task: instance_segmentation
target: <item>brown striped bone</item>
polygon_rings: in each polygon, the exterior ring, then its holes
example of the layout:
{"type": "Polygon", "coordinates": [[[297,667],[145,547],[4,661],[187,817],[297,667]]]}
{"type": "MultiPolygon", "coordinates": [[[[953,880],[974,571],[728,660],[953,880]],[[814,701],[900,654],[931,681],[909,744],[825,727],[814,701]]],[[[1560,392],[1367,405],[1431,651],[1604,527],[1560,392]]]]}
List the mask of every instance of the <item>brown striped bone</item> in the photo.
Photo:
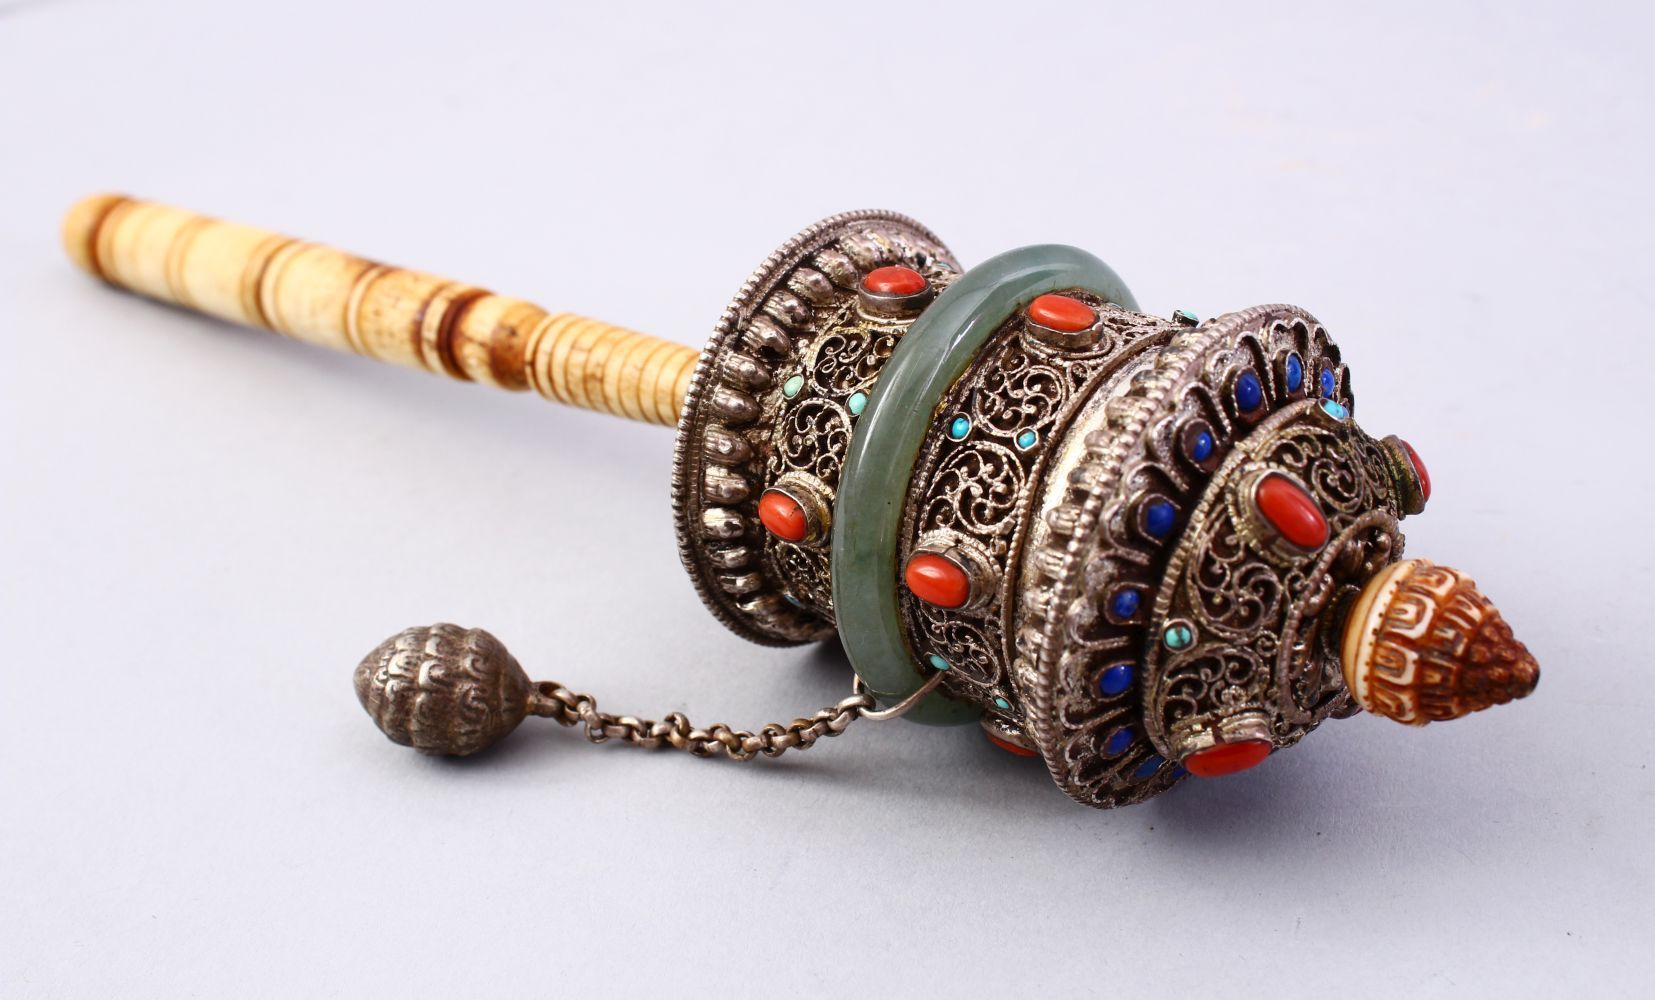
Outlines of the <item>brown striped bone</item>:
{"type": "Polygon", "coordinates": [[[557,402],[666,426],[675,423],[699,352],[689,347],[568,313],[552,314],[530,303],[422,273],[381,265],[331,248],[118,195],[98,195],[79,201],[64,219],[63,240],[70,257],[83,269],[113,285],[235,322],[269,329],[307,342],[511,390],[531,389],[557,402]]]}

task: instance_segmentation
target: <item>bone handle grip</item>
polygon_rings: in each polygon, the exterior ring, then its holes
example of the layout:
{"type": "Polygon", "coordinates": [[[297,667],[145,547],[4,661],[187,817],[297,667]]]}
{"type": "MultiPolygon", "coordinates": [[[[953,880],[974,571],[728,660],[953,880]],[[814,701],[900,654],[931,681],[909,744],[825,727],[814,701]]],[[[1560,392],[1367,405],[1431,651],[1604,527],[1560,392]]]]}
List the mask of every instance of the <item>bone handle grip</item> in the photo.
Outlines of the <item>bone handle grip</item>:
{"type": "Polygon", "coordinates": [[[64,219],[63,238],[68,255],[82,268],[110,284],[230,321],[269,329],[307,342],[512,390],[531,389],[558,402],[657,424],[675,424],[699,352],[689,347],[567,313],[551,314],[533,304],[426,274],[382,265],[331,248],[118,195],[97,195],[78,202],[64,219]]]}

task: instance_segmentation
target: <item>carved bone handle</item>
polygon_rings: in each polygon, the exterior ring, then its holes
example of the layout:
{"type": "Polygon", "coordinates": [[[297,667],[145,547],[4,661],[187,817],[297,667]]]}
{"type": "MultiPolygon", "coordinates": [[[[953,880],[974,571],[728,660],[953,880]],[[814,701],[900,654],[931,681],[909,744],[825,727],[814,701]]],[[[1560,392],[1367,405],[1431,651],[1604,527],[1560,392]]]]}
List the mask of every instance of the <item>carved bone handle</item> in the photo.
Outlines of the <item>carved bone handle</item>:
{"type": "Polygon", "coordinates": [[[512,390],[530,389],[558,402],[657,424],[675,424],[699,352],[692,348],[568,313],[551,314],[526,301],[500,296],[469,285],[377,263],[316,244],[118,195],[97,195],[78,202],[64,219],[63,238],[68,255],[83,269],[113,285],[234,322],[265,328],[319,345],[512,390]]]}

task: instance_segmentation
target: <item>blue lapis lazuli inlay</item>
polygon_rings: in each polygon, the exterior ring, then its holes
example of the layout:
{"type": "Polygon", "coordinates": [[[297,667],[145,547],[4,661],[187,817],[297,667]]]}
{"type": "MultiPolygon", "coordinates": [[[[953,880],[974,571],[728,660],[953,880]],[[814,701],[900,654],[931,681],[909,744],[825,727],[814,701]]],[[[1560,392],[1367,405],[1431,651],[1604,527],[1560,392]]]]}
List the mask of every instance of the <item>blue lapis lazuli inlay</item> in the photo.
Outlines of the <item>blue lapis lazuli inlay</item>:
{"type": "Polygon", "coordinates": [[[1324,399],[1321,404],[1321,408],[1331,417],[1336,420],[1343,421],[1347,419],[1350,415],[1349,410],[1344,406],[1338,402],[1332,399],[1324,399]]]}
{"type": "Polygon", "coordinates": [[[1098,689],[1105,697],[1113,697],[1123,694],[1131,688],[1134,679],[1135,669],[1131,663],[1120,663],[1107,668],[1100,676],[1098,683],[1098,689]]]}
{"type": "Polygon", "coordinates": [[[1332,369],[1324,368],[1321,372],[1319,378],[1319,386],[1321,394],[1324,398],[1330,398],[1334,396],[1337,384],[1336,377],[1332,369]]]}
{"type": "Polygon", "coordinates": [[[1206,431],[1201,431],[1196,434],[1190,450],[1191,458],[1197,462],[1204,462],[1212,456],[1215,448],[1215,444],[1212,434],[1206,431]]]}
{"type": "Polygon", "coordinates": [[[1025,450],[1033,447],[1038,442],[1038,435],[1036,431],[1030,429],[1023,431],[1017,435],[1015,442],[1018,448],[1025,450]]]}
{"type": "Polygon", "coordinates": [[[1285,363],[1285,380],[1287,391],[1291,393],[1296,393],[1302,388],[1304,379],[1304,369],[1303,362],[1297,354],[1290,354],[1285,363]]]}
{"type": "Polygon", "coordinates": [[[1140,779],[1148,778],[1155,774],[1165,762],[1164,758],[1158,755],[1151,755],[1134,771],[1134,777],[1140,779]]]}
{"type": "Polygon", "coordinates": [[[1245,414],[1256,411],[1263,403],[1263,390],[1262,385],[1256,373],[1248,371],[1241,374],[1235,382],[1234,395],[1238,409],[1245,414]]]}
{"type": "Polygon", "coordinates": [[[971,431],[971,421],[966,416],[956,416],[949,426],[948,435],[951,439],[958,441],[964,439],[971,431]]]}
{"type": "Polygon", "coordinates": [[[1166,537],[1173,530],[1176,519],[1176,509],[1171,502],[1162,499],[1157,499],[1150,502],[1145,509],[1144,520],[1145,531],[1151,536],[1158,539],[1166,537]]]}
{"type": "Polygon", "coordinates": [[[1137,613],[1141,603],[1141,595],[1136,589],[1126,588],[1116,592],[1113,596],[1110,603],[1110,610],[1114,617],[1121,619],[1129,619],[1137,613]]]}
{"type": "Polygon", "coordinates": [[[1109,735],[1104,746],[1105,753],[1110,756],[1116,756],[1123,752],[1131,746],[1135,739],[1135,732],[1129,728],[1122,728],[1116,730],[1109,735]]]}

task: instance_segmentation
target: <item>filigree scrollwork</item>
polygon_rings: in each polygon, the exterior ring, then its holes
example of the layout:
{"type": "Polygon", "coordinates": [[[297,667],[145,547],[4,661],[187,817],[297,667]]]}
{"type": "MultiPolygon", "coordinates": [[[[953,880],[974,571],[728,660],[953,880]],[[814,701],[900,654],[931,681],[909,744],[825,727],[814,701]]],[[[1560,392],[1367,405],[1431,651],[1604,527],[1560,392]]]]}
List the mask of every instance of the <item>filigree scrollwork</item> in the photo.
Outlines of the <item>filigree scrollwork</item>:
{"type": "Polygon", "coordinates": [[[849,322],[842,322],[816,342],[813,361],[808,365],[808,378],[817,390],[835,398],[846,397],[856,390],[869,388],[875,381],[880,370],[889,359],[904,330],[901,326],[868,328],[849,322]]]}
{"type": "Polygon", "coordinates": [[[1178,333],[1108,406],[1065,472],[1070,484],[1054,514],[1058,527],[1034,554],[1031,566],[1050,565],[1052,574],[1028,576],[1030,616],[1019,635],[1018,654],[1036,664],[1030,723],[1058,783],[1080,802],[1115,806],[1151,796],[1178,778],[1169,728],[1263,719],[1256,706],[1281,700],[1280,680],[1295,693],[1273,732],[1290,742],[1331,710],[1318,616],[1337,596],[1336,575],[1298,559],[1266,559],[1229,515],[1223,496],[1242,462],[1276,463],[1307,483],[1326,506],[1333,532],[1343,531],[1362,512],[1386,508],[1373,490],[1360,433],[1328,426],[1329,420],[1276,420],[1284,410],[1313,405],[1327,371],[1335,400],[1350,408],[1349,379],[1336,348],[1313,318],[1291,306],[1267,306],[1227,315],[1178,333]],[[1122,754],[1143,756],[1132,768],[1099,763],[1099,728],[1110,729],[1122,754]],[[1110,614],[1111,603],[1132,587],[1154,594],[1147,611],[1126,617],[1110,614]],[[1141,727],[1141,741],[1122,736],[1122,699],[1132,703],[1131,724],[1141,727]],[[1131,694],[1118,694],[1123,675],[1106,671],[1133,670],[1131,694]],[[1253,449],[1273,440],[1280,452],[1261,457],[1253,449]],[[1282,678],[1278,665],[1294,664],[1295,680],[1282,678]]]}
{"type": "Polygon", "coordinates": [[[1057,364],[1040,362],[1024,350],[1001,351],[1000,363],[985,369],[980,383],[968,401],[968,411],[976,427],[1010,441],[1025,430],[1049,425],[1073,393],[1073,372],[1057,364]]]}
{"type": "Polygon", "coordinates": [[[1180,686],[1179,667],[1189,655],[1154,646],[1146,668],[1159,682],[1146,693],[1145,722],[1147,733],[1166,754],[1176,755],[1180,725],[1211,726],[1227,714],[1241,709],[1268,717],[1277,746],[1297,741],[1333,708],[1341,690],[1336,662],[1330,663],[1316,631],[1333,626],[1321,620],[1333,593],[1350,580],[1370,576],[1376,560],[1392,558],[1397,500],[1389,475],[1374,476],[1363,454],[1370,439],[1351,423],[1329,424],[1310,403],[1301,401],[1262,423],[1215,474],[1206,497],[1191,519],[1187,558],[1173,558],[1157,611],[1164,616],[1189,616],[1202,636],[1256,659],[1260,675],[1240,703],[1224,700],[1223,692],[1180,686]],[[1247,500],[1237,494],[1255,481],[1258,468],[1290,473],[1303,483],[1327,519],[1330,537],[1319,553],[1287,558],[1257,545],[1236,518],[1247,500]]]}
{"type": "Polygon", "coordinates": [[[1069,291],[1098,311],[1101,335],[1096,343],[1082,350],[1064,350],[1030,335],[1023,314],[1011,316],[956,384],[938,412],[938,422],[918,460],[910,486],[901,557],[906,560],[922,537],[951,532],[967,538],[1007,567],[1006,582],[992,598],[967,608],[945,609],[928,606],[905,593],[902,608],[914,652],[972,666],[952,670],[946,684],[949,691],[1012,718],[1020,700],[1008,677],[1017,608],[1012,594],[1018,548],[1038,513],[1039,484],[1051,452],[1086,403],[1107,393],[1111,381],[1147,348],[1166,341],[1175,330],[1172,323],[1109,305],[1090,293],[1069,291]]]}
{"type": "Polygon", "coordinates": [[[922,604],[917,621],[928,648],[947,650],[946,660],[951,674],[985,687],[991,687],[1001,682],[1003,670],[999,651],[1002,643],[997,622],[991,619],[968,619],[922,604]]]}
{"type": "Polygon", "coordinates": [[[778,575],[789,581],[788,599],[811,607],[832,609],[830,561],[826,549],[819,546],[806,546],[772,540],[768,557],[775,562],[778,575]]]}
{"type": "Polygon", "coordinates": [[[809,473],[831,486],[836,483],[841,456],[848,444],[851,423],[849,412],[841,405],[828,399],[808,399],[785,411],[778,421],[774,437],[775,443],[768,481],[773,482],[788,471],[794,470],[809,473]]]}
{"type": "Polygon", "coordinates": [[[932,480],[936,493],[927,500],[920,523],[926,531],[948,528],[993,544],[990,550],[1004,552],[1005,540],[1015,529],[1014,513],[1023,496],[1027,473],[1023,463],[1013,449],[988,441],[978,441],[957,450],[944,461],[932,480]]]}
{"type": "Polygon", "coordinates": [[[1402,554],[1403,541],[1393,514],[1382,507],[1355,517],[1339,535],[1330,541],[1322,557],[1302,572],[1302,596],[1283,621],[1276,665],[1277,732],[1286,737],[1301,735],[1330,713],[1341,711],[1349,700],[1342,676],[1338,647],[1342,633],[1343,610],[1366,580],[1402,554]]]}
{"type": "Polygon", "coordinates": [[[1196,718],[1218,705],[1256,699],[1262,694],[1268,671],[1263,669],[1256,651],[1247,646],[1223,642],[1206,642],[1169,659],[1164,665],[1161,686],[1163,713],[1168,727],[1196,718]]]}
{"type": "Polygon", "coordinates": [[[1284,582],[1276,570],[1248,547],[1230,523],[1212,525],[1196,534],[1193,549],[1199,554],[1186,578],[1183,596],[1189,613],[1205,633],[1231,641],[1245,641],[1256,635],[1259,629],[1276,618],[1284,598],[1284,582]]]}

